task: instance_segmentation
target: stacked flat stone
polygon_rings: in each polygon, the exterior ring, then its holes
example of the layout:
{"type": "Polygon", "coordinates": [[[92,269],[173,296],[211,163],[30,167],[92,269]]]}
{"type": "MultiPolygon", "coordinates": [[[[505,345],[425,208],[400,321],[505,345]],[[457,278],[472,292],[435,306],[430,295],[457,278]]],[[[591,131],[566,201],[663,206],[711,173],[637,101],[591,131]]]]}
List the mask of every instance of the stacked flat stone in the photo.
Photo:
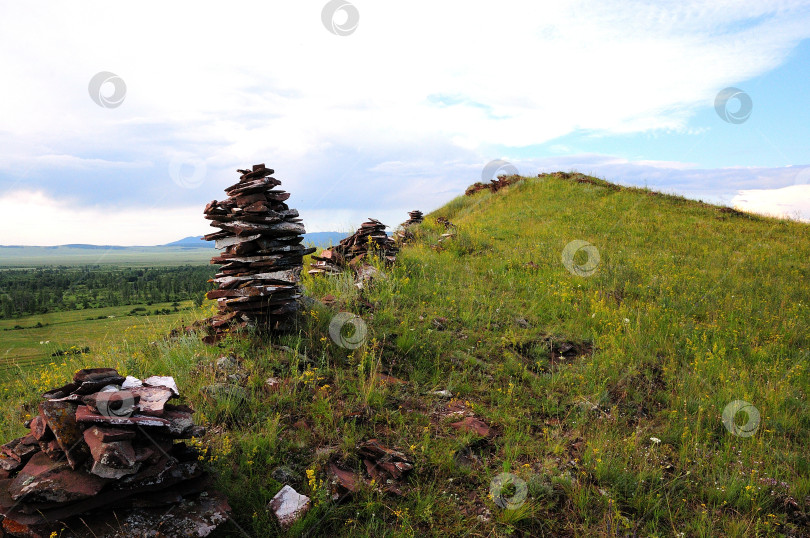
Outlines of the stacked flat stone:
{"type": "Polygon", "coordinates": [[[424,220],[422,211],[415,210],[408,213],[409,215],[409,219],[400,225],[395,234],[396,241],[400,245],[406,244],[414,239],[414,235],[412,231],[408,230],[410,226],[419,224],[424,220]]]}
{"type": "Polygon", "coordinates": [[[282,183],[271,176],[275,171],[257,163],[251,170],[237,170],[241,174],[239,182],[225,189],[229,197],[223,201],[213,201],[204,208],[205,218],[222,231],[204,236],[205,240],[214,240],[216,248],[225,250],[210,263],[223,265],[212,281],[219,287],[207,293],[207,298],[217,300],[219,313],[212,318],[212,325],[219,337],[233,327],[260,326],[275,330],[288,330],[299,307],[296,299],[301,298],[300,277],[304,256],[316,251],[301,244],[305,230],[297,210],[289,208],[285,202],[291,195],[277,187],[282,183]]]}
{"type": "Polygon", "coordinates": [[[358,267],[362,262],[368,255],[376,255],[382,257],[387,263],[394,263],[398,249],[393,238],[389,237],[385,231],[386,225],[375,219],[369,218],[354,234],[340,241],[339,245],[323,250],[319,256],[312,256],[317,261],[311,265],[310,274],[328,274],[339,273],[344,266],[358,267]]]}
{"type": "Polygon", "coordinates": [[[409,220],[405,222],[402,226],[405,227],[423,222],[424,218],[422,212],[418,210],[413,211],[409,212],[409,220]]]}
{"type": "Polygon", "coordinates": [[[3,517],[1,535],[33,537],[48,536],[55,532],[62,536],[120,536],[109,532],[124,529],[134,535],[153,535],[159,530],[172,536],[171,528],[181,535],[188,531],[204,537],[228,517],[230,508],[223,495],[208,489],[208,477],[201,465],[198,453],[177,440],[203,435],[204,430],[194,425],[190,407],[168,404],[180,394],[172,377],[153,376],[143,380],[119,375],[113,368],[80,369],[69,384],[46,392],[35,416],[26,423],[29,433],[0,447],[0,513],[3,517]],[[168,511],[172,512],[173,522],[165,526],[159,519],[168,511]]]}
{"type": "Polygon", "coordinates": [[[375,219],[369,218],[368,222],[363,223],[354,234],[342,240],[336,248],[347,264],[354,265],[358,263],[370,254],[378,255],[388,262],[393,263],[396,257],[397,249],[392,238],[385,232],[386,225],[375,219]]]}

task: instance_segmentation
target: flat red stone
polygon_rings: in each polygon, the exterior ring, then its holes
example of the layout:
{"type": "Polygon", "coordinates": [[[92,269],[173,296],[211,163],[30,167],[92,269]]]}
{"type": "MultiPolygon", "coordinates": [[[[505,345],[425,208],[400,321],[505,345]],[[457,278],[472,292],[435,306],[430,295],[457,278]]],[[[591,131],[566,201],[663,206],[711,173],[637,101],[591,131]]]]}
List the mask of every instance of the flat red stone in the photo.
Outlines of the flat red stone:
{"type": "Polygon", "coordinates": [[[86,443],[88,435],[91,435],[97,438],[102,442],[110,442],[134,439],[136,435],[135,431],[126,429],[93,425],[84,432],[84,436],[86,443]]]}
{"type": "Polygon", "coordinates": [[[380,373],[378,375],[378,379],[384,383],[390,384],[397,385],[407,384],[407,382],[398,378],[384,374],[380,373]]]}
{"type": "Polygon", "coordinates": [[[84,431],[84,439],[90,449],[94,462],[103,466],[115,469],[132,469],[136,463],[136,456],[135,451],[130,440],[126,440],[106,442],[102,441],[102,435],[96,425],[84,431]]]}
{"type": "Polygon", "coordinates": [[[20,471],[9,487],[9,492],[14,500],[25,499],[26,502],[53,502],[62,503],[76,501],[97,495],[108,481],[85,472],[71,469],[68,463],[64,460],[52,460],[42,451],[33,456],[26,466],[20,471]]]}
{"type": "Polygon", "coordinates": [[[135,425],[157,427],[167,427],[171,424],[169,421],[159,417],[153,417],[142,415],[133,415],[128,417],[106,416],[94,412],[87,406],[80,405],[77,409],[76,414],[76,420],[80,423],[90,423],[116,425],[135,425]]]}
{"type": "Polygon", "coordinates": [[[109,368],[92,368],[88,369],[82,369],[76,372],[73,379],[76,382],[81,383],[89,381],[96,381],[116,377],[121,377],[115,369],[109,368]]]}
{"type": "Polygon", "coordinates": [[[0,470],[7,472],[13,472],[23,467],[23,463],[19,459],[8,456],[4,454],[0,454],[0,470]]]}
{"type": "Polygon", "coordinates": [[[48,427],[46,419],[40,415],[38,415],[32,419],[30,427],[33,437],[39,441],[48,441],[53,435],[49,427],[48,427]]]}
{"type": "Polygon", "coordinates": [[[50,429],[53,433],[60,448],[65,454],[70,467],[74,469],[87,458],[88,454],[86,447],[82,441],[82,433],[75,418],[76,406],[73,402],[46,401],[39,405],[40,414],[45,418],[50,429]]]}
{"type": "Polygon", "coordinates": [[[333,463],[328,464],[328,475],[340,486],[346,490],[355,493],[359,490],[359,485],[362,479],[350,471],[344,470],[338,467],[333,463]]]}
{"type": "Polygon", "coordinates": [[[475,417],[467,417],[458,422],[450,424],[451,427],[457,429],[471,432],[483,437],[488,437],[492,434],[490,427],[486,425],[483,421],[475,417]]]}

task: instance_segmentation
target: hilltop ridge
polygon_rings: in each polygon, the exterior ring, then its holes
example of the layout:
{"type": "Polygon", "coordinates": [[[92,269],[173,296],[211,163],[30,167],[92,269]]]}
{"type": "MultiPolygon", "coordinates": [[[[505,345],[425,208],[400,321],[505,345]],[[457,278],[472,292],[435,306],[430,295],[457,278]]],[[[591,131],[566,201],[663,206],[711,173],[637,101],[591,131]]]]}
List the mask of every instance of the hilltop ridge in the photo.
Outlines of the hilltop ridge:
{"type": "MultiPolygon", "coordinates": [[[[123,375],[174,374],[208,433],[196,442],[211,448],[207,463],[234,510],[235,524],[220,535],[277,535],[283,532],[265,507],[285,483],[312,498],[312,509],[289,530],[294,535],[554,535],[803,535],[808,525],[810,408],[807,398],[810,321],[809,287],[810,225],[751,215],[671,195],[618,186],[579,174],[542,174],[456,198],[426,216],[391,265],[373,261],[379,274],[359,290],[352,274],[304,276],[307,309],[297,333],[273,337],[246,331],[213,348],[204,346],[194,334],[157,335],[120,345],[89,359],[70,359],[49,369],[48,377],[91,364],[118,368],[123,375]],[[368,460],[369,446],[393,449],[404,470],[400,475],[380,474],[368,460]],[[235,386],[232,398],[206,398],[203,386],[235,386]]],[[[36,373],[0,396],[0,404],[24,414],[40,384],[36,373]]],[[[12,430],[21,417],[14,413],[1,426],[12,430]]]]}

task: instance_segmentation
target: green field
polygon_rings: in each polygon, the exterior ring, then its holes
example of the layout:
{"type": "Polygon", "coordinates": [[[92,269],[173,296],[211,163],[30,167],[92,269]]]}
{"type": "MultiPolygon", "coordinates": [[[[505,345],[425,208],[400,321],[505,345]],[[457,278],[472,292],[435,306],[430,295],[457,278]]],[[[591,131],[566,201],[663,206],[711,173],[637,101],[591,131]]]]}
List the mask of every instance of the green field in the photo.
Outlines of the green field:
{"type": "MultiPolygon", "coordinates": [[[[642,189],[624,188],[578,174],[553,174],[525,179],[499,191],[459,197],[429,215],[414,231],[416,237],[369,287],[359,291],[351,275],[304,278],[305,293],[317,299],[334,296],[334,304],[310,304],[296,333],[271,337],[246,331],[210,348],[196,334],[167,339],[169,316],[129,332],[142,318],[79,320],[57,337],[60,345],[90,345],[92,355],[58,360],[46,368],[23,369],[2,385],[0,433],[5,440],[25,433],[21,425],[45,389],[66,383],[78,367],[107,366],[131,376],[172,375],[208,433],[193,443],[209,448],[206,463],[235,512],[215,536],[606,536],[687,537],[807,536],[810,525],[810,367],[810,224],[760,217],[642,189]],[[371,438],[398,449],[413,462],[413,470],[398,483],[402,496],[382,490],[391,484],[371,479],[356,447],[371,438]],[[282,487],[277,471],[284,468],[296,490],[312,497],[313,509],[286,534],[267,511],[267,504],[282,487]],[[218,357],[234,354],[245,400],[202,396],[202,386],[230,382],[232,372],[217,368],[218,357]],[[330,327],[342,311],[361,317],[359,348],[345,348],[330,327]],[[360,483],[357,491],[334,500],[330,464],[354,473],[360,483]],[[483,422],[491,431],[475,433],[453,426],[463,415],[483,422]],[[271,376],[281,380],[282,389],[270,390],[264,382],[271,376]],[[738,400],[749,403],[746,412],[728,414],[738,400]],[[291,354],[270,344],[284,344],[305,355],[291,354]],[[567,256],[576,240],[588,244],[567,256]],[[454,225],[446,229],[436,217],[447,217],[454,225]]],[[[26,345],[48,339],[47,330],[31,334],[26,345]]],[[[16,331],[0,332],[4,344],[16,331]]]]}
{"type": "Polygon", "coordinates": [[[193,265],[207,264],[216,251],[209,248],[163,247],[119,247],[108,249],[101,248],[49,247],[25,247],[0,247],[0,267],[11,268],[21,268],[45,265],[126,265],[136,267],[152,266],[193,265]]]}
{"type": "Polygon", "coordinates": [[[58,360],[52,357],[52,353],[63,350],[90,348],[89,359],[100,350],[105,350],[117,344],[124,334],[134,337],[150,334],[168,333],[172,328],[191,323],[201,317],[199,308],[194,308],[191,301],[182,301],[176,313],[156,315],[127,315],[134,309],[140,307],[150,312],[160,309],[173,310],[172,303],[158,303],[150,305],[131,305],[52,313],[5,320],[0,319],[0,379],[4,379],[23,368],[58,360]],[[14,327],[24,327],[15,331],[14,327]]]}

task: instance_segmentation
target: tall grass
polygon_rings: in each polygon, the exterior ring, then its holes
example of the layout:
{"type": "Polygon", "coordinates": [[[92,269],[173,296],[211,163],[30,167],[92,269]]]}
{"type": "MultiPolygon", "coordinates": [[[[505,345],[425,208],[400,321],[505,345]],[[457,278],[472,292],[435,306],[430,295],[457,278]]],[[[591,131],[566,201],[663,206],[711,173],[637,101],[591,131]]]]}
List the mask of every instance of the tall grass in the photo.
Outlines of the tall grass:
{"type": "MultiPolygon", "coordinates": [[[[172,374],[209,433],[194,443],[211,448],[206,458],[236,512],[221,534],[267,536],[282,533],[265,509],[287,472],[297,490],[312,497],[314,508],[290,531],[293,536],[457,536],[482,535],[583,536],[801,536],[806,530],[810,484],[808,458],[808,351],[810,227],[806,224],[724,212],[713,206],[639,189],[613,188],[580,175],[568,179],[552,175],[526,179],[499,192],[460,197],[428,216],[392,267],[377,264],[384,275],[361,292],[349,276],[304,278],[310,297],[335,296],[335,307],[309,303],[297,332],[274,338],[249,332],[232,337],[217,348],[203,346],[193,334],[171,341],[154,334],[137,341],[126,339],[92,361],[133,375],[172,374]],[[355,446],[372,437],[404,451],[416,465],[399,498],[370,485],[340,503],[332,502],[326,468],[330,461],[363,474],[355,446]],[[329,328],[338,310],[361,316],[368,334],[358,349],[341,348],[330,337],[329,328]],[[204,396],[203,386],[231,382],[215,361],[227,353],[239,357],[243,393],[228,401],[204,396]],[[562,264],[562,252],[573,240],[585,240],[598,250],[600,262],[591,276],[575,275],[562,264]],[[762,420],[751,436],[734,435],[734,423],[723,425],[723,410],[736,399],[752,403],[762,420]],[[501,508],[490,493],[494,477],[507,472],[526,484],[526,496],[514,510],[501,508]],[[456,429],[450,409],[483,419],[493,430],[489,439],[456,429]],[[444,215],[455,225],[455,237],[439,241],[446,228],[434,219],[444,215]],[[268,376],[282,380],[280,390],[266,387],[268,376]],[[451,390],[452,400],[433,391],[451,390]]],[[[7,438],[21,434],[20,423],[43,387],[64,382],[83,361],[74,359],[3,385],[2,405],[13,410],[0,427],[7,438]]],[[[741,427],[748,417],[742,412],[732,419],[741,427]]],[[[583,266],[582,251],[572,259],[583,266]]]]}

